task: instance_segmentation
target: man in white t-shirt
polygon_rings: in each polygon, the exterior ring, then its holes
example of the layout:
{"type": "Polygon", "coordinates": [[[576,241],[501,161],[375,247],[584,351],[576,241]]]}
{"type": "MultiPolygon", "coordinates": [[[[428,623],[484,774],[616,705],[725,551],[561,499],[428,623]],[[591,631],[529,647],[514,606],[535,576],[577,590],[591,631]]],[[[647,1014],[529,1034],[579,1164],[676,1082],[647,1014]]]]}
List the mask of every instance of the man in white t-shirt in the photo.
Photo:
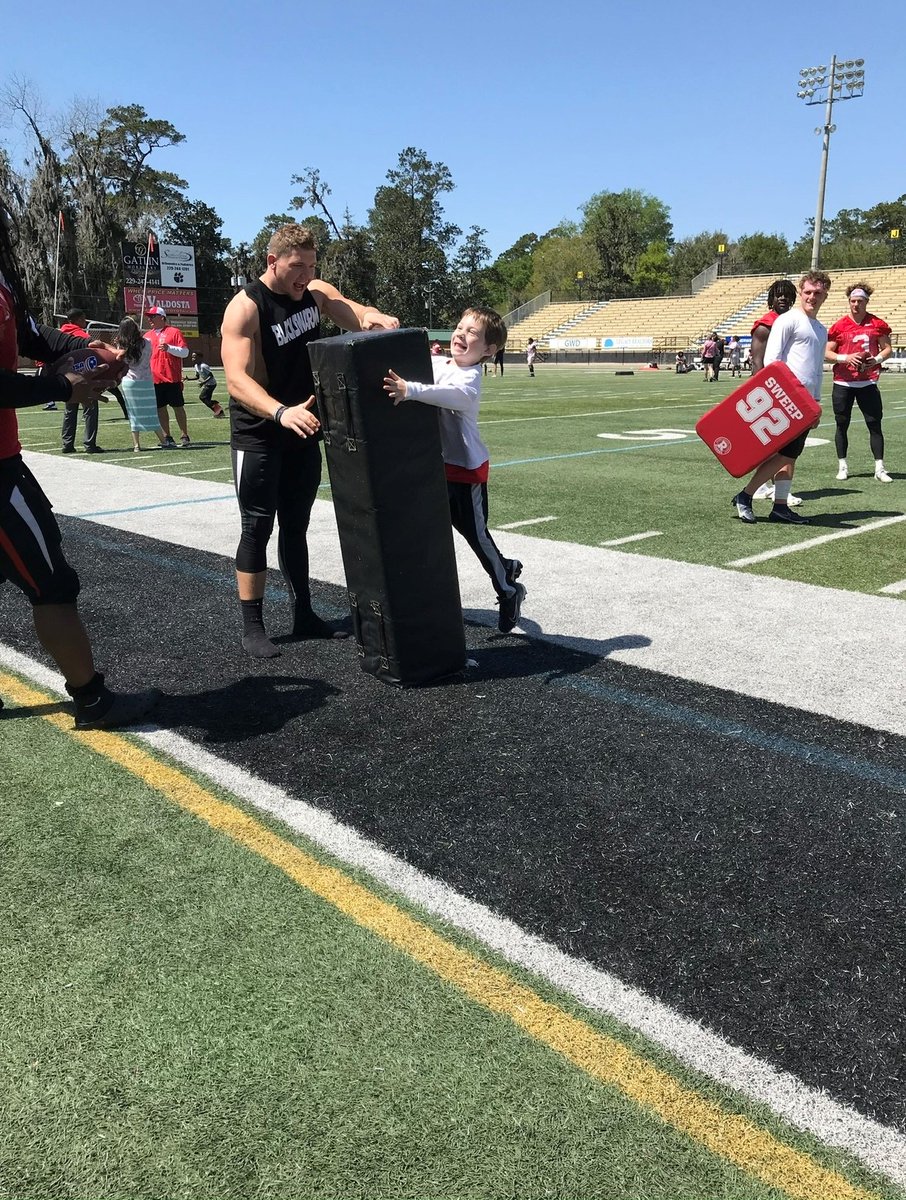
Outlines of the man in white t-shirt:
{"type": "MultiPolygon", "coordinates": [[[[799,300],[797,306],[778,317],[771,327],[764,357],[764,365],[783,360],[816,400],[820,401],[825,350],[827,343],[827,329],[816,317],[827,296],[832,282],[825,272],[811,270],[801,277],[798,289],[799,300]]],[[[732,501],[741,520],[747,523],[756,523],[752,502],[756,490],[771,478],[775,479],[774,504],[768,520],[795,525],[809,524],[808,518],[800,517],[788,504],[795,464],[805,445],[807,431],[791,441],[759,467],[746,486],[732,501]]]]}

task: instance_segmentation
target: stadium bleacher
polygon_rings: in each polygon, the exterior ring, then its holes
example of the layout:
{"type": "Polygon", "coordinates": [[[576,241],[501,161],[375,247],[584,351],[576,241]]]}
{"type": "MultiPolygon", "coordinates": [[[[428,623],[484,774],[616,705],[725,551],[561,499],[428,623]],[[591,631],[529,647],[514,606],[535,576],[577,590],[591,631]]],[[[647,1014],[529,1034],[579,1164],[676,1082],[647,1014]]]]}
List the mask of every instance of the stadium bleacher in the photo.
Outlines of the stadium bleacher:
{"type": "MultiPolygon", "coordinates": [[[[654,352],[696,347],[706,333],[715,328],[724,336],[749,334],[754,318],[765,309],[768,287],[779,275],[771,274],[721,277],[692,295],[591,303],[551,303],[509,329],[508,348],[519,352],[530,336],[543,345],[552,337],[601,338],[651,336],[654,352]]],[[[875,289],[870,308],[892,325],[894,346],[906,341],[906,266],[834,270],[832,291],[822,310],[822,318],[828,326],[848,311],[845,287],[863,280],[875,289]]]]}

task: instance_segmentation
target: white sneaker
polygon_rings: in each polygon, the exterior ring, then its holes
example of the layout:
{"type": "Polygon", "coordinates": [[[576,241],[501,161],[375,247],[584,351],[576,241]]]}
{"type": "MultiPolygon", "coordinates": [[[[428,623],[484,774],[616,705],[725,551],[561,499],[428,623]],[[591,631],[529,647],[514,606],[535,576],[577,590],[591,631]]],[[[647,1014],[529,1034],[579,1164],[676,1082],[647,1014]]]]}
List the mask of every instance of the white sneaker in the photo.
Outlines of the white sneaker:
{"type": "Polygon", "coordinates": [[[803,503],[803,498],[790,494],[787,502],[789,507],[797,507],[803,503]]]}
{"type": "Polygon", "coordinates": [[[844,481],[848,479],[848,466],[845,462],[841,462],[836,477],[836,481],[844,481]]]}
{"type": "Polygon", "coordinates": [[[760,486],[753,495],[753,499],[757,500],[762,499],[774,500],[774,485],[771,481],[760,486]]]}
{"type": "Polygon", "coordinates": [[[884,483],[892,483],[893,480],[889,473],[883,467],[875,470],[874,478],[878,481],[884,483]]]}

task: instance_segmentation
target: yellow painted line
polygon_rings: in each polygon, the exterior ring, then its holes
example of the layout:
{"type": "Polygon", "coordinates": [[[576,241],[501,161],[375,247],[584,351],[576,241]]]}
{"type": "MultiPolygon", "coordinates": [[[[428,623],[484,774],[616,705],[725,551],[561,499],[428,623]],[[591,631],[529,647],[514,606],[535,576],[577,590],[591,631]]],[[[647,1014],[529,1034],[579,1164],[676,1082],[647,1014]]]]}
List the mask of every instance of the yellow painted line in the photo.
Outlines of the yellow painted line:
{"type": "MultiPolygon", "coordinates": [[[[726,1111],[680,1084],[675,1078],[621,1044],[546,1001],[501,970],[479,960],[336,869],[326,865],[276,835],[236,807],[220,800],[179,770],[161,762],[128,739],[116,733],[75,731],[70,716],[51,712],[43,718],[148,784],[162,795],[283,871],[287,876],[393,946],[413,958],[487,1010],[506,1017],[539,1042],[556,1051],[595,1080],[620,1090],[623,1094],[736,1167],[799,1200],[879,1200],[873,1195],[774,1137],[747,1118],[726,1111]]],[[[20,706],[46,705],[53,699],[0,671],[0,690],[20,706]]]]}

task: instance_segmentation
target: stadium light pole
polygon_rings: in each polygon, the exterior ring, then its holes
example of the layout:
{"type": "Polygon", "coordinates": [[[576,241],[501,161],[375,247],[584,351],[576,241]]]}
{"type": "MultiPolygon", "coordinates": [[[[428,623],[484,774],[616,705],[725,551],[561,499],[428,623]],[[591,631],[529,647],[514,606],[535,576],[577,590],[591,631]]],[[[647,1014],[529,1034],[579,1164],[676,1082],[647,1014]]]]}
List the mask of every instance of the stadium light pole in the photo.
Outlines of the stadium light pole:
{"type": "Polygon", "coordinates": [[[833,55],[829,65],[800,69],[798,97],[810,105],[826,104],[824,127],[817,127],[814,132],[823,134],[823,145],[811,263],[811,268],[816,269],[819,263],[830,136],[836,127],[832,122],[833,105],[835,101],[861,97],[864,91],[864,59],[838,61],[833,55]]]}

